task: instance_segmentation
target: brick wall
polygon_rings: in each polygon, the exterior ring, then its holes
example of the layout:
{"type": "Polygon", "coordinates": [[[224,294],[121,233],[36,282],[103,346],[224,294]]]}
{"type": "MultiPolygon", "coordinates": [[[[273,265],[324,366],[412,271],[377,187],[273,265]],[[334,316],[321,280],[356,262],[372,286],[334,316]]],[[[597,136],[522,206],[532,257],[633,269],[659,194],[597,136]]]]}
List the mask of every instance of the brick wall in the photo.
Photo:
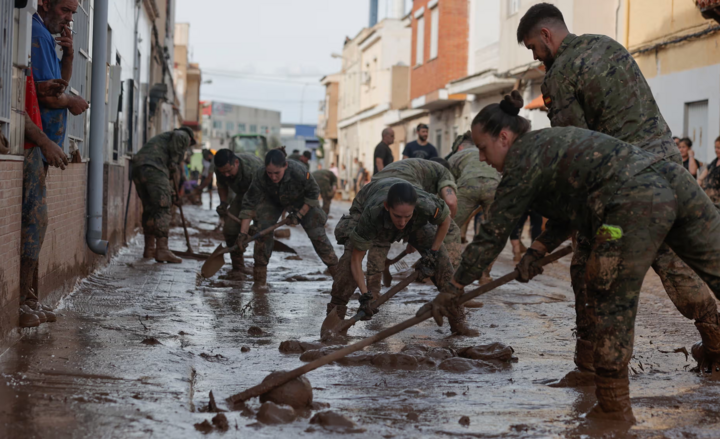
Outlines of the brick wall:
{"type": "MultiPolygon", "coordinates": [[[[125,161],[124,165],[110,164],[104,164],[104,194],[103,217],[103,238],[109,242],[111,250],[124,245],[123,228],[125,217],[125,209],[130,181],[128,177],[129,161],[125,161]]],[[[125,235],[129,240],[134,234],[135,230],[141,227],[140,220],[142,209],[134,185],[131,190],[127,224],[125,235]]]]}
{"type": "Polygon", "coordinates": [[[465,77],[467,73],[468,41],[469,30],[468,19],[468,0],[439,0],[436,7],[439,11],[438,56],[429,61],[431,42],[431,10],[426,9],[430,0],[414,0],[413,5],[412,17],[411,74],[411,85],[410,96],[412,100],[445,87],[448,82],[465,77]],[[422,65],[417,66],[416,49],[417,26],[418,22],[414,13],[421,8],[425,8],[424,17],[424,59],[422,65]]]}
{"type": "Polygon", "coordinates": [[[11,330],[17,326],[18,320],[17,304],[19,300],[20,243],[22,187],[22,161],[10,161],[0,157],[0,261],[0,323],[0,353],[3,346],[13,341],[13,336],[17,337],[17,333],[11,330]]]}

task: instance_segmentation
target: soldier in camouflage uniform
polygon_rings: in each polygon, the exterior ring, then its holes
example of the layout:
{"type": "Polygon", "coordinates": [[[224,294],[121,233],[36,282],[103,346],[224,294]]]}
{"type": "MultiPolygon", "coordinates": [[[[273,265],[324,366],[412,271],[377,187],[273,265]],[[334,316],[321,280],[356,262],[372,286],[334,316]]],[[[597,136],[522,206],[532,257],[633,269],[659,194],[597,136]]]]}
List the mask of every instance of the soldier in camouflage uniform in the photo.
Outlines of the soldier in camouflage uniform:
{"type": "MultiPolygon", "coordinates": [[[[264,168],[263,161],[253,154],[244,153],[236,154],[228,149],[221,149],[215,155],[213,159],[220,203],[216,210],[220,217],[224,218],[223,233],[226,243],[229,247],[234,246],[241,231],[240,224],[225,215],[229,213],[238,218],[244,196],[247,192],[257,171],[264,168]],[[231,190],[235,197],[230,200],[229,194],[231,190]]],[[[230,253],[232,264],[232,277],[239,275],[245,268],[242,249],[230,253]]]]}
{"type": "MultiPolygon", "coordinates": [[[[561,13],[554,5],[539,4],[530,8],[519,24],[517,34],[518,40],[532,50],[535,58],[544,62],[547,69],[542,90],[551,123],[554,127],[573,126],[601,132],[631,144],[656,155],[663,160],[680,164],[679,152],[642,73],[633,58],[624,47],[609,37],[600,35],[573,35],[568,32],[561,13]]],[[[703,339],[709,327],[720,332],[720,320],[715,302],[700,278],[666,245],[662,245],[652,266],[660,278],[668,295],[678,309],[686,318],[694,319],[703,339]]],[[[579,235],[571,270],[572,281],[576,299],[578,334],[575,361],[580,372],[592,373],[592,317],[584,306],[586,293],[584,282],[585,269],[591,250],[588,236],[579,235]]],[[[696,360],[702,358],[702,344],[698,343],[694,349],[696,360]]]]}
{"type": "MultiPolygon", "coordinates": [[[[528,133],[530,123],[517,115],[523,103],[518,93],[513,99],[487,107],[473,120],[473,137],[489,163],[503,174],[487,219],[473,241],[465,250],[462,261],[454,276],[452,294],[437,297],[432,303],[433,313],[444,314],[443,306],[452,306],[455,296],[462,293],[462,286],[470,284],[502,250],[514,224],[529,207],[548,218],[546,229],[518,265],[519,279],[525,282],[543,271],[534,262],[566,240],[572,230],[579,230],[588,240],[590,251],[584,276],[587,293],[587,308],[592,313],[595,327],[593,362],[598,403],[589,415],[634,421],[629,397],[628,364],[632,355],[635,319],[641,284],[664,241],[708,283],[720,298],[720,215],[689,174],[680,166],[604,134],[574,127],[545,129],[528,133]]],[[[710,346],[719,346],[720,331],[712,330],[703,333],[706,360],[712,361],[720,358],[720,349],[714,350],[710,346]]]]}
{"type": "Polygon", "coordinates": [[[338,182],[337,181],[337,176],[332,171],[320,169],[312,173],[312,175],[320,188],[320,192],[323,202],[322,209],[328,216],[330,211],[330,207],[336,191],[338,182]]]}
{"type": "MultiPolygon", "coordinates": [[[[242,221],[240,239],[247,240],[251,220],[254,219],[259,230],[263,230],[277,223],[284,210],[288,211],[292,220],[291,224],[301,224],[310,239],[317,254],[333,275],[338,261],[324,228],[328,218],[319,206],[320,190],[316,181],[302,164],[286,158],[282,150],[276,149],[268,152],[265,158],[265,166],[257,170],[250,186],[243,200],[239,217],[242,221]]],[[[272,254],[274,238],[271,233],[256,241],[254,248],[254,266],[253,275],[256,288],[264,288],[266,284],[268,263],[272,254]]]]}
{"type": "MultiPolygon", "coordinates": [[[[453,268],[443,242],[451,222],[449,209],[446,203],[436,196],[415,188],[403,179],[389,177],[372,181],[362,189],[354,199],[348,215],[344,215],[336,227],[335,233],[338,243],[345,246],[331,292],[332,298],[327,307],[328,315],[334,308],[341,319],[346,315],[348,301],[358,286],[361,292],[360,306],[370,317],[374,312],[368,305],[376,297],[370,289],[370,279],[381,275],[390,246],[393,242],[406,241],[420,252],[422,258],[418,268],[423,276],[431,278],[440,291],[445,291],[452,276],[453,268]],[[367,285],[362,272],[362,260],[368,250],[367,273],[367,285]]],[[[451,309],[450,325],[453,333],[473,336],[479,334],[467,326],[462,306],[451,309]]]]}
{"type": "Polygon", "coordinates": [[[300,163],[303,164],[306,170],[309,170],[309,162],[312,157],[312,155],[309,151],[305,151],[301,154],[298,152],[293,152],[290,156],[286,157],[290,160],[292,160],[300,163]]]}
{"type": "Polygon", "coordinates": [[[143,206],[142,222],[145,241],[144,258],[154,258],[159,262],[179,263],[183,261],[173,254],[168,247],[168,239],[171,217],[171,207],[176,200],[175,188],[179,177],[179,165],[185,158],[191,146],[195,144],[192,130],[185,127],[157,135],[149,140],[132,159],[132,177],[143,206]]]}
{"type": "MultiPolygon", "coordinates": [[[[426,192],[438,195],[449,207],[451,219],[455,216],[457,209],[457,198],[456,194],[457,188],[452,174],[449,169],[434,161],[416,158],[410,158],[389,164],[381,171],[372,176],[372,181],[377,181],[388,178],[399,178],[426,192]]],[[[457,264],[462,253],[460,229],[455,222],[451,221],[450,227],[445,238],[444,243],[453,264],[457,264]]],[[[381,279],[377,278],[372,280],[371,292],[375,292],[375,281],[377,281],[378,293],[381,279]]]]}
{"type": "Polygon", "coordinates": [[[450,157],[449,161],[452,173],[455,177],[458,190],[458,207],[455,221],[462,230],[466,230],[467,225],[477,209],[481,207],[483,212],[487,212],[494,197],[496,188],[500,180],[500,174],[492,167],[479,159],[479,150],[473,145],[465,148],[450,157]]]}

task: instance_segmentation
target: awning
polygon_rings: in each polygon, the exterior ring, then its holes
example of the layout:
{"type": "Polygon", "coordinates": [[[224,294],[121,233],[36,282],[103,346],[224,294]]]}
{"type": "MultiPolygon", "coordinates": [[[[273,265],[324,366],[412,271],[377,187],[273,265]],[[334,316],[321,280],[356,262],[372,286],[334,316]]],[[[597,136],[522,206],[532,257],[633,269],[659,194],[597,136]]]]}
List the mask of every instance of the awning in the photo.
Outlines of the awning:
{"type": "Polygon", "coordinates": [[[524,108],[528,110],[537,110],[537,109],[541,110],[546,111],[547,109],[544,102],[544,98],[542,94],[540,94],[527,105],[524,108]]]}

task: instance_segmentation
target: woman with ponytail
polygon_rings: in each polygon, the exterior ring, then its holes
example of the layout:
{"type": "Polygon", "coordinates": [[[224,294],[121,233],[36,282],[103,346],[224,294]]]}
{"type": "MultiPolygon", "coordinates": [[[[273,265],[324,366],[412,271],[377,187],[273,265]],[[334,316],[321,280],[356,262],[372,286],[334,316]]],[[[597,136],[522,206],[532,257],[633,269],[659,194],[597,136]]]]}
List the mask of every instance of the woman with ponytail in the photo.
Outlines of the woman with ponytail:
{"type": "MultiPolygon", "coordinates": [[[[429,304],[439,325],[465,286],[475,281],[503,249],[512,230],[523,213],[531,209],[549,219],[546,228],[518,264],[519,280],[526,282],[543,271],[534,263],[564,242],[576,229],[579,240],[587,240],[591,253],[586,261],[573,260],[572,271],[584,271],[585,297],[577,297],[576,307],[592,318],[589,322],[578,322],[578,330],[591,344],[589,367],[594,376],[598,403],[587,416],[635,422],[629,397],[628,364],[632,355],[635,319],[640,288],[660,246],[665,243],[704,280],[716,295],[720,297],[720,213],[683,167],[604,134],[574,127],[552,128],[531,132],[529,122],[518,114],[524,103],[515,91],[500,103],[487,106],[473,119],[472,138],[489,164],[503,174],[487,219],[465,251],[451,283],[451,291],[442,292],[429,304]]],[[[698,327],[702,332],[704,345],[697,348],[701,369],[720,365],[720,333],[698,327]]]]}

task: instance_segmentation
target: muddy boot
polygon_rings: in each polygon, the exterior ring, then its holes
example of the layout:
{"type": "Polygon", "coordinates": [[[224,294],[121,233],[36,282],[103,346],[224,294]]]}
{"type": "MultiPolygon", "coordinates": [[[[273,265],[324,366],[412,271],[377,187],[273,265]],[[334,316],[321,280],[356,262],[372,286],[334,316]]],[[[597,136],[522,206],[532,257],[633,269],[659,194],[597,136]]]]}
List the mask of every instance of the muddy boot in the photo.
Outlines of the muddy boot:
{"type": "Polygon", "coordinates": [[[219,277],[219,279],[228,280],[245,280],[246,274],[246,269],[244,263],[244,259],[243,255],[232,252],[230,254],[232,270],[225,275],[219,277]]]}
{"type": "Polygon", "coordinates": [[[41,323],[39,317],[33,313],[27,312],[21,306],[18,313],[20,313],[19,320],[19,327],[24,328],[33,327],[38,327],[41,323]]]}
{"type": "Polygon", "coordinates": [[[597,403],[588,414],[586,418],[620,421],[632,423],[636,423],[631,406],[629,394],[629,381],[627,377],[623,378],[611,378],[596,376],[596,391],[597,403]]]}
{"type": "Polygon", "coordinates": [[[333,311],[331,310],[335,309],[338,316],[341,320],[344,320],[347,313],[347,306],[342,305],[338,305],[331,303],[327,303],[326,315],[328,315],[333,311]]]}
{"type": "Polygon", "coordinates": [[[163,237],[161,238],[156,238],[156,243],[157,247],[156,252],[155,259],[157,262],[180,263],[182,262],[182,259],[176,256],[169,250],[168,245],[168,237],[163,237]]]}
{"type": "Polygon", "coordinates": [[[259,266],[255,265],[253,269],[253,279],[254,283],[252,287],[254,291],[267,290],[268,286],[267,285],[267,266],[259,266]]]}
{"type": "Polygon", "coordinates": [[[43,311],[39,310],[34,310],[27,305],[21,305],[20,310],[26,312],[24,313],[32,314],[38,317],[40,324],[48,322],[47,321],[47,317],[45,313],[43,311]]]}
{"type": "Polygon", "coordinates": [[[698,368],[701,373],[709,373],[718,374],[720,365],[720,326],[715,323],[710,323],[696,322],[695,324],[701,336],[701,340],[692,347],[691,352],[693,357],[698,363],[698,368]]]}
{"type": "Polygon", "coordinates": [[[471,328],[467,323],[466,317],[463,306],[459,306],[452,311],[452,316],[448,317],[448,319],[450,326],[451,332],[456,335],[466,336],[471,337],[476,337],[480,335],[479,331],[471,328]]]}
{"type": "Polygon", "coordinates": [[[149,259],[151,258],[155,258],[156,252],[156,239],[155,235],[149,234],[144,234],[144,247],[143,258],[149,259]]]}
{"type": "Polygon", "coordinates": [[[577,367],[575,370],[571,371],[559,380],[548,384],[551,387],[565,388],[586,387],[595,387],[594,352],[594,343],[579,338],[576,342],[576,347],[574,361],[577,367]]]}

